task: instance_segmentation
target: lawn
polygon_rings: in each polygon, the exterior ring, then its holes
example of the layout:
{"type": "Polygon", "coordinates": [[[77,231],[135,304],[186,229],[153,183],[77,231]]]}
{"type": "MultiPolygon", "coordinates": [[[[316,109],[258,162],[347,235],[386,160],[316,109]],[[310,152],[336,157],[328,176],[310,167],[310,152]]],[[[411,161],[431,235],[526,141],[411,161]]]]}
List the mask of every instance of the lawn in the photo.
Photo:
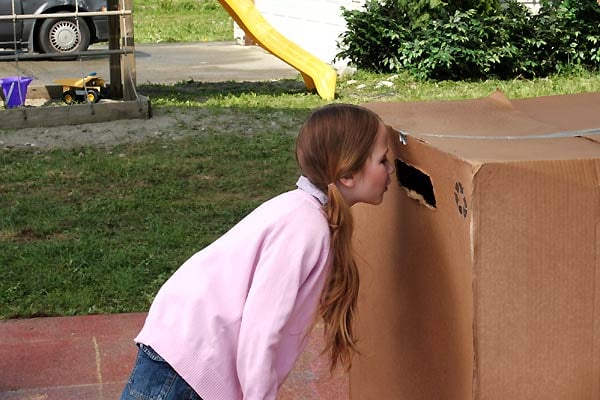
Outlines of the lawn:
{"type": "MultiPolygon", "coordinates": [[[[164,112],[175,109],[210,114],[209,124],[195,134],[178,140],[157,137],[143,141],[110,146],[57,149],[0,147],[0,272],[0,319],[45,316],[146,311],[157,288],[184,260],[219,236],[262,201],[280,192],[293,188],[298,172],[294,158],[294,134],[311,109],[326,103],[316,95],[306,93],[300,80],[286,80],[278,82],[228,82],[216,83],[184,82],[174,85],[142,85],[139,90],[152,97],[152,106],[164,112]]],[[[578,72],[546,79],[472,82],[420,82],[403,75],[382,75],[361,72],[339,80],[336,102],[441,100],[483,97],[499,88],[510,98],[595,91],[600,91],[600,76],[594,73],[578,72]]],[[[180,3],[172,0],[155,3],[142,1],[136,3],[136,14],[143,7],[149,22],[161,9],[159,5],[180,3]]],[[[156,40],[177,37],[157,28],[156,40]]],[[[199,2],[204,7],[215,2],[199,2]]],[[[202,38],[203,32],[195,32],[196,37],[202,38]]]]}
{"type": "Polygon", "coordinates": [[[233,21],[217,0],[135,0],[133,4],[134,29],[135,41],[141,43],[186,42],[227,41],[233,40],[233,21]]]}

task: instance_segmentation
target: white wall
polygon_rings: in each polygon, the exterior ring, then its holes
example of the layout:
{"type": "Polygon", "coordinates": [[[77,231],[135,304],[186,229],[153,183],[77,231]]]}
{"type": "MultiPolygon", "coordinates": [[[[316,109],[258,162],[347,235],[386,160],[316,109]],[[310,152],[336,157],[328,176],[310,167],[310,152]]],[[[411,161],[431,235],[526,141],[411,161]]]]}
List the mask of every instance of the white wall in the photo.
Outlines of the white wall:
{"type": "MultiPolygon", "coordinates": [[[[333,65],[333,59],[338,51],[337,44],[340,34],[344,32],[346,28],[345,20],[342,16],[342,7],[349,9],[357,9],[362,7],[365,0],[255,0],[255,5],[265,18],[273,27],[287,38],[325,62],[333,65]]],[[[234,35],[237,41],[243,42],[244,33],[241,29],[235,26],[234,35]]],[[[341,61],[336,61],[335,66],[344,66],[347,62],[341,61]]]]}

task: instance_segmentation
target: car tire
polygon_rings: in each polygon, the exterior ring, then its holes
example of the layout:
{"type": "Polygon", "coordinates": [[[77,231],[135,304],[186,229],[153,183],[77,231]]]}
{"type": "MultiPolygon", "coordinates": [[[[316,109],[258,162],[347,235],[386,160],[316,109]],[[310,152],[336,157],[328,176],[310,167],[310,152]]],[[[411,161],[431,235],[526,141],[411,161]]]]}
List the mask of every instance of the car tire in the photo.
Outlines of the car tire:
{"type": "Polygon", "coordinates": [[[68,17],[64,18],[51,18],[44,20],[40,28],[38,37],[41,50],[45,53],[52,54],[69,54],[81,51],[85,51],[88,47],[90,43],[90,31],[86,22],[81,17],[78,24],[76,18],[68,17]]]}

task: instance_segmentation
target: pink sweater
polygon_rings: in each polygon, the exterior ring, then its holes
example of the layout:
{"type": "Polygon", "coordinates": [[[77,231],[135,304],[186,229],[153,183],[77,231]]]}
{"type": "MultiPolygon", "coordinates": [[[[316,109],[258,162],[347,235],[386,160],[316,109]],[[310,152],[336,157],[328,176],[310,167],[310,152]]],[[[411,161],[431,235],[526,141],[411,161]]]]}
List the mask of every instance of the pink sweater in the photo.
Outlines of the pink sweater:
{"type": "Polygon", "coordinates": [[[316,198],[301,190],[294,190],[278,196],[262,204],[219,239],[193,256],[181,266],[159,291],[150,309],[144,326],[135,341],[152,347],[185,379],[204,400],[255,400],[276,399],[278,389],[291,370],[295,361],[306,345],[307,333],[313,320],[329,263],[330,232],[322,207],[316,198]]]}

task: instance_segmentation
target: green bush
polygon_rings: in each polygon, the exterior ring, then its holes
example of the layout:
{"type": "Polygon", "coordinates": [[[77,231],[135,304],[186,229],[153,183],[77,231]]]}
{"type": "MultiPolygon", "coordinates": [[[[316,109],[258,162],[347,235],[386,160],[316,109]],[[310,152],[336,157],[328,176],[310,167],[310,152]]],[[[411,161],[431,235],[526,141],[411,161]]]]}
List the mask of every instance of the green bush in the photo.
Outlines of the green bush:
{"type": "Polygon", "coordinates": [[[366,2],[363,10],[343,10],[348,30],[341,36],[339,58],[347,58],[358,67],[376,72],[397,72],[405,70],[422,79],[450,80],[494,78],[506,79],[522,76],[526,77],[543,76],[576,66],[593,69],[600,65],[600,7],[595,0],[587,0],[580,2],[566,0],[546,2],[538,14],[534,15],[523,5],[513,0],[499,4],[492,1],[458,1],[446,4],[438,0],[423,0],[410,3],[405,0],[371,1],[366,2]]]}
{"type": "Polygon", "coordinates": [[[532,21],[535,31],[539,73],[546,74],[575,66],[581,66],[588,69],[597,68],[600,64],[600,5],[594,0],[575,1],[571,0],[549,1],[544,3],[539,14],[533,17],[532,21]]]}
{"type": "Polygon", "coordinates": [[[401,69],[402,65],[397,56],[397,52],[393,49],[399,49],[412,37],[411,28],[411,18],[408,13],[393,3],[380,3],[376,1],[368,1],[365,6],[365,11],[355,10],[345,10],[344,14],[349,28],[342,36],[342,42],[346,49],[337,55],[342,58],[350,58],[357,67],[373,72],[394,71],[401,69]]]}

